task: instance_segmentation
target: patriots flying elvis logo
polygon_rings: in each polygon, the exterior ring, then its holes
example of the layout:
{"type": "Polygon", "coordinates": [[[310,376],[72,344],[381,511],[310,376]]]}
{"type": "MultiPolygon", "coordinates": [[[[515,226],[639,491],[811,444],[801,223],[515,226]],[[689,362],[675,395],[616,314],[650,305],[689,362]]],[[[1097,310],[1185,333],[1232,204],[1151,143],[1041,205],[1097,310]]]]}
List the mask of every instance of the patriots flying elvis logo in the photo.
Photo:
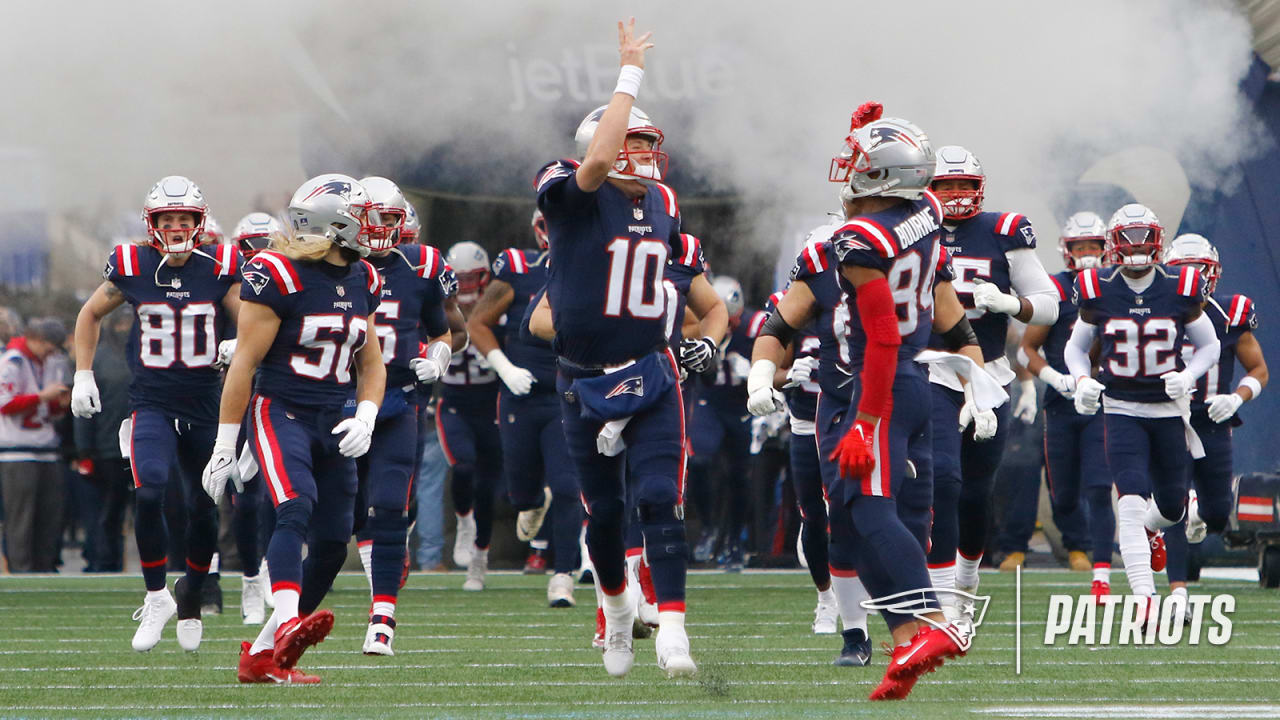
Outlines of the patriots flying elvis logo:
{"type": "Polygon", "coordinates": [[[917,149],[921,149],[918,143],[912,138],[910,134],[900,129],[889,126],[875,127],[870,131],[869,136],[872,141],[871,145],[868,150],[874,149],[885,143],[892,142],[903,142],[917,149]]]}
{"type": "Polygon", "coordinates": [[[636,376],[625,379],[608,392],[605,397],[607,399],[612,398],[626,394],[631,394],[642,398],[644,394],[642,376],[636,376]]]}
{"type": "Polygon", "coordinates": [[[335,180],[323,184],[314,189],[304,200],[309,200],[324,194],[332,194],[347,197],[351,191],[351,182],[335,180]]]}

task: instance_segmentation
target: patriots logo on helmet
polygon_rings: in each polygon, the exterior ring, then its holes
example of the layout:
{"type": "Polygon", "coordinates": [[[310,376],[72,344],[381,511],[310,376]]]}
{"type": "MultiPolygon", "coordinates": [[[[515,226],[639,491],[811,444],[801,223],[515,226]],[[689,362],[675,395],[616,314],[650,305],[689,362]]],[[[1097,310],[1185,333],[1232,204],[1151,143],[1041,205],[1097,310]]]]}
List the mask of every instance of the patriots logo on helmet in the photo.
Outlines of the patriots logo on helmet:
{"type": "Polygon", "coordinates": [[[872,142],[868,150],[872,150],[881,145],[890,142],[903,142],[919,150],[920,146],[910,134],[898,128],[890,126],[883,126],[871,129],[869,133],[872,142]]]}
{"type": "Polygon", "coordinates": [[[350,195],[352,187],[350,182],[335,180],[323,184],[315,188],[304,200],[309,200],[321,195],[332,194],[346,197],[350,195]]]}
{"type": "Polygon", "coordinates": [[[631,394],[642,398],[644,394],[642,376],[635,376],[622,381],[606,394],[605,399],[612,398],[626,394],[631,394]]]}

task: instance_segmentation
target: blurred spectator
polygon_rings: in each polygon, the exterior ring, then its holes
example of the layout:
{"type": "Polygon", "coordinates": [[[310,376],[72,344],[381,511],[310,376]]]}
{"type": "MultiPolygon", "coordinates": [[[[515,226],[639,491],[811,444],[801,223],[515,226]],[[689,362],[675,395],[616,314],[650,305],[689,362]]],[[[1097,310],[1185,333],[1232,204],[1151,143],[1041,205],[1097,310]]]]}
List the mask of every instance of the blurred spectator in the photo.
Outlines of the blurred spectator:
{"type": "Polygon", "coordinates": [[[434,418],[434,405],[428,401],[420,412],[419,428],[421,449],[418,470],[414,483],[418,512],[415,530],[419,541],[416,557],[419,568],[429,571],[444,569],[444,535],[443,531],[444,485],[449,467],[436,433],[434,418]]]}
{"type": "Polygon", "coordinates": [[[126,511],[132,500],[133,482],[129,462],[122,454],[119,436],[120,425],[129,414],[129,386],[131,379],[126,348],[133,317],[130,312],[118,310],[109,316],[103,325],[93,367],[103,409],[91,418],[74,420],[74,436],[80,472],[90,478],[98,495],[98,501],[94,507],[92,519],[85,519],[87,572],[119,572],[123,570],[123,525],[126,511]]]}
{"type": "Polygon", "coordinates": [[[66,411],[70,393],[65,383],[49,381],[45,366],[60,349],[67,336],[65,325],[56,319],[40,318],[30,322],[24,335],[12,338],[0,360],[0,486],[4,494],[5,546],[10,572],[54,572],[59,559],[59,543],[67,480],[58,459],[59,439],[51,421],[66,411]]]}
{"type": "Polygon", "coordinates": [[[7,344],[11,338],[19,333],[21,329],[21,319],[17,312],[11,308],[6,306],[0,306],[0,343],[7,344]]]}

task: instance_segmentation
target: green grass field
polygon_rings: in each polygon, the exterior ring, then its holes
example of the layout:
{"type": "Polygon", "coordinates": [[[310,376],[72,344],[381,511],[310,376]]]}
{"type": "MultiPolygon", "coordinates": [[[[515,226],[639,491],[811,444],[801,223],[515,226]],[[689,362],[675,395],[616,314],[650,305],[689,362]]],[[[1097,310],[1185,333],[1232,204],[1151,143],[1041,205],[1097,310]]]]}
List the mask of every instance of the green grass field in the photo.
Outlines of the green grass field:
{"type": "MultiPolygon", "coordinates": [[[[1075,593],[1088,586],[1086,575],[1054,571],[1023,574],[1023,673],[1015,675],[1015,580],[1008,574],[984,573],[981,590],[993,599],[970,655],[922,679],[905,703],[873,704],[864,699],[883,674],[885,658],[878,653],[871,668],[833,668],[840,636],[814,636],[809,627],[815,597],[807,575],[797,572],[691,575],[689,629],[700,674],[690,681],[667,681],[656,668],[652,640],[637,640],[637,667],[625,680],[611,680],[589,643],[594,623],[591,588],[580,586],[575,610],[545,608],[545,578],[496,573],[483,593],[463,593],[461,574],[414,574],[401,597],[395,658],[370,658],[359,654],[369,599],[362,576],[343,575],[327,603],[339,621],[328,641],[308,652],[300,665],[324,678],[322,686],[242,686],[234,680],[239,642],[257,631],[239,624],[237,576],[223,578],[228,614],[206,619],[204,644],[196,655],[179,650],[170,624],[160,645],[148,654],[133,653],[128,644],[136,624],[129,619],[142,597],[139,578],[0,578],[0,715],[7,717],[81,716],[334,717],[708,718],[713,717],[1027,717],[1280,717],[1277,651],[1280,647],[1275,595],[1244,581],[1206,580],[1194,592],[1232,593],[1237,599],[1232,640],[1224,646],[1071,648],[1041,645],[1049,593],[1075,593]]],[[[888,636],[882,622],[872,617],[872,641],[877,645],[888,636]]],[[[1122,573],[1114,574],[1117,592],[1124,586],[1122,573]]]]}

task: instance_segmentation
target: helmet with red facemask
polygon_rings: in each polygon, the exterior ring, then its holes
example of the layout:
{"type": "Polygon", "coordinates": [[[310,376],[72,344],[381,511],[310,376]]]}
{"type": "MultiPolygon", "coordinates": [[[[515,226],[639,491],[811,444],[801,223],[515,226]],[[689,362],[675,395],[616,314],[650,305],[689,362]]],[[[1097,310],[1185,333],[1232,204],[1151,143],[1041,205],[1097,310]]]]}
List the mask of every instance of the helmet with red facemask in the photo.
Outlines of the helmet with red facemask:
{"type": "Polygon", "coordinates": [[[1107,229],[1105,252],[1108,261],[1113,264],[1136,268],[1145,268],[1159,262],[1163,245],[1163,229],[1155,213],[1145,206],[1137,203],[1130,203],[1117,210],[1108,222],[1107,229]]]}
{"type": "Polygon", "coordinates": [[[887,197],[918,199],[927,191],[935,166],[934,151],[926,134],[912,123],[900,118],[882,118],[883,108],[879,103],[869,102],[860,106],[852,115],[849,133],[840,152],[832,159],[829,170],[829,181],[842,184],[840,198],[846,202],[865,197],[887,197]]]}
{"type": "Polygon", "coordinates": [[[369,176],[359,180],[369,195],[382,223],[375,232],[372,240],[374,252],[381,252],[389,250],[402,242],[404,224],[407,217],[407,202],[403,193],[395,183],[383,177],[369,176]]]}
{"type": "Polygon", "coordinates": [[[252,212],[243,217],[235,226],[231,241],[237,244],[242,254],[246,259],[251,258],[262,250],[266,249],[273,238],[284,234],[284,225],[274,216],[265,212],[252,212]]]}
{"type": "Polygon", "coordinates": [[[463,305],[470,305],[476,302],[490,279],[490,265],[488,253],[476,242],[464,241],[451,246],[446,256],[446,263],[453,269],[458,282],[457,301],[463,305]]]}
{"type": "Polygon", "coordinates": [[[367,191],[356,179],[343,174],[329,173],[312,178],[299,187],[290,202],[287,214],[296,235],[320,236],[365,258],[379,244],[377,238],[381,233],[376,228],[382,225],[367,191]]]}
{"type": "Polygon", "coordinates": [[[199,241],[200,245],[216,245],[225,242],[225,235],[219,223],[214,217],[210,215],[206,219],[204,230],[199,241]]]}
{"type": "Polygon", "coordinates": [[[208,216],[208,206],[200,189],[188,178],[181,176],[167,176],[158,181],[145,196],[142,217],[146,226],[149,244],[161,252],[168,254],[182,254],[192,252],[201,239],[208,216]],[[166,213],[188,213],[192,215],[192,223],[186,227],[178,227],[170,223],[161,223],[159,218],[166,213]]]}
{"type": "Polygon", "coordinates": [[[953,145],[940,147],[936,153],[936,164],[932,190],[942,204],[944,217],[947,221],[958,221],[970,218],[981,212],[984,198],[985,184],[985,175],[981,165],[976,156],[963,147],[953,145]],[[945,180],[958,180],[972,182],[972,187],[968,189],[939,189],[938,184],[945,180]]]}
{"type": "Polygon", "coordinates": [[[1066,267],[1070,271],[1074,271],[1104,266],[1104,254],[1082,256],[1077,258],[1072,255],[1072,248],[1075,243],[1083,241],[1092,241],[1098,243],[1099,248],[1105,248],[1106,240],[1106,226],[1097,214],[1083,210],[1072,215],[1065,223],[1059,241],[1059,248],[1062,253],[1066,267]]]}
{"type": "Polygon", "coordinates": [[[1214,292],[1221,273],[1221,266],[1217,249],[1207,238],[1195,233],[1186,233],[1176,237],[1164,252],[1162,262],[1170,266],[1190,265],[1198,267],[1207,284],[1209,293],[1214,292]]]}
{"type": "Polygon", "coordinates": [[[547,223],[545,217],[539,209],[535,209],[531,221],[533,230],[538,248],[542,250],[548,249],[549,245],[549,233],[547,223]]]}
{"type": "MultiPolygon", "coordinates": [[[[669,159],[666,153],[660,150],[665,136],[642,109],[631,107],[626,135],[628,139],[637,136],[649,140],[651,144],[647,150],[629,150],[625,144],[620,150],[608,176],[613,178],[635,180],[650,183],[662,180],[666,173],[669,159]]],[[[584,157],[607,106],[599,106],[585,117],[575,132],[575,139],[580,157],[584,157]]]]}

